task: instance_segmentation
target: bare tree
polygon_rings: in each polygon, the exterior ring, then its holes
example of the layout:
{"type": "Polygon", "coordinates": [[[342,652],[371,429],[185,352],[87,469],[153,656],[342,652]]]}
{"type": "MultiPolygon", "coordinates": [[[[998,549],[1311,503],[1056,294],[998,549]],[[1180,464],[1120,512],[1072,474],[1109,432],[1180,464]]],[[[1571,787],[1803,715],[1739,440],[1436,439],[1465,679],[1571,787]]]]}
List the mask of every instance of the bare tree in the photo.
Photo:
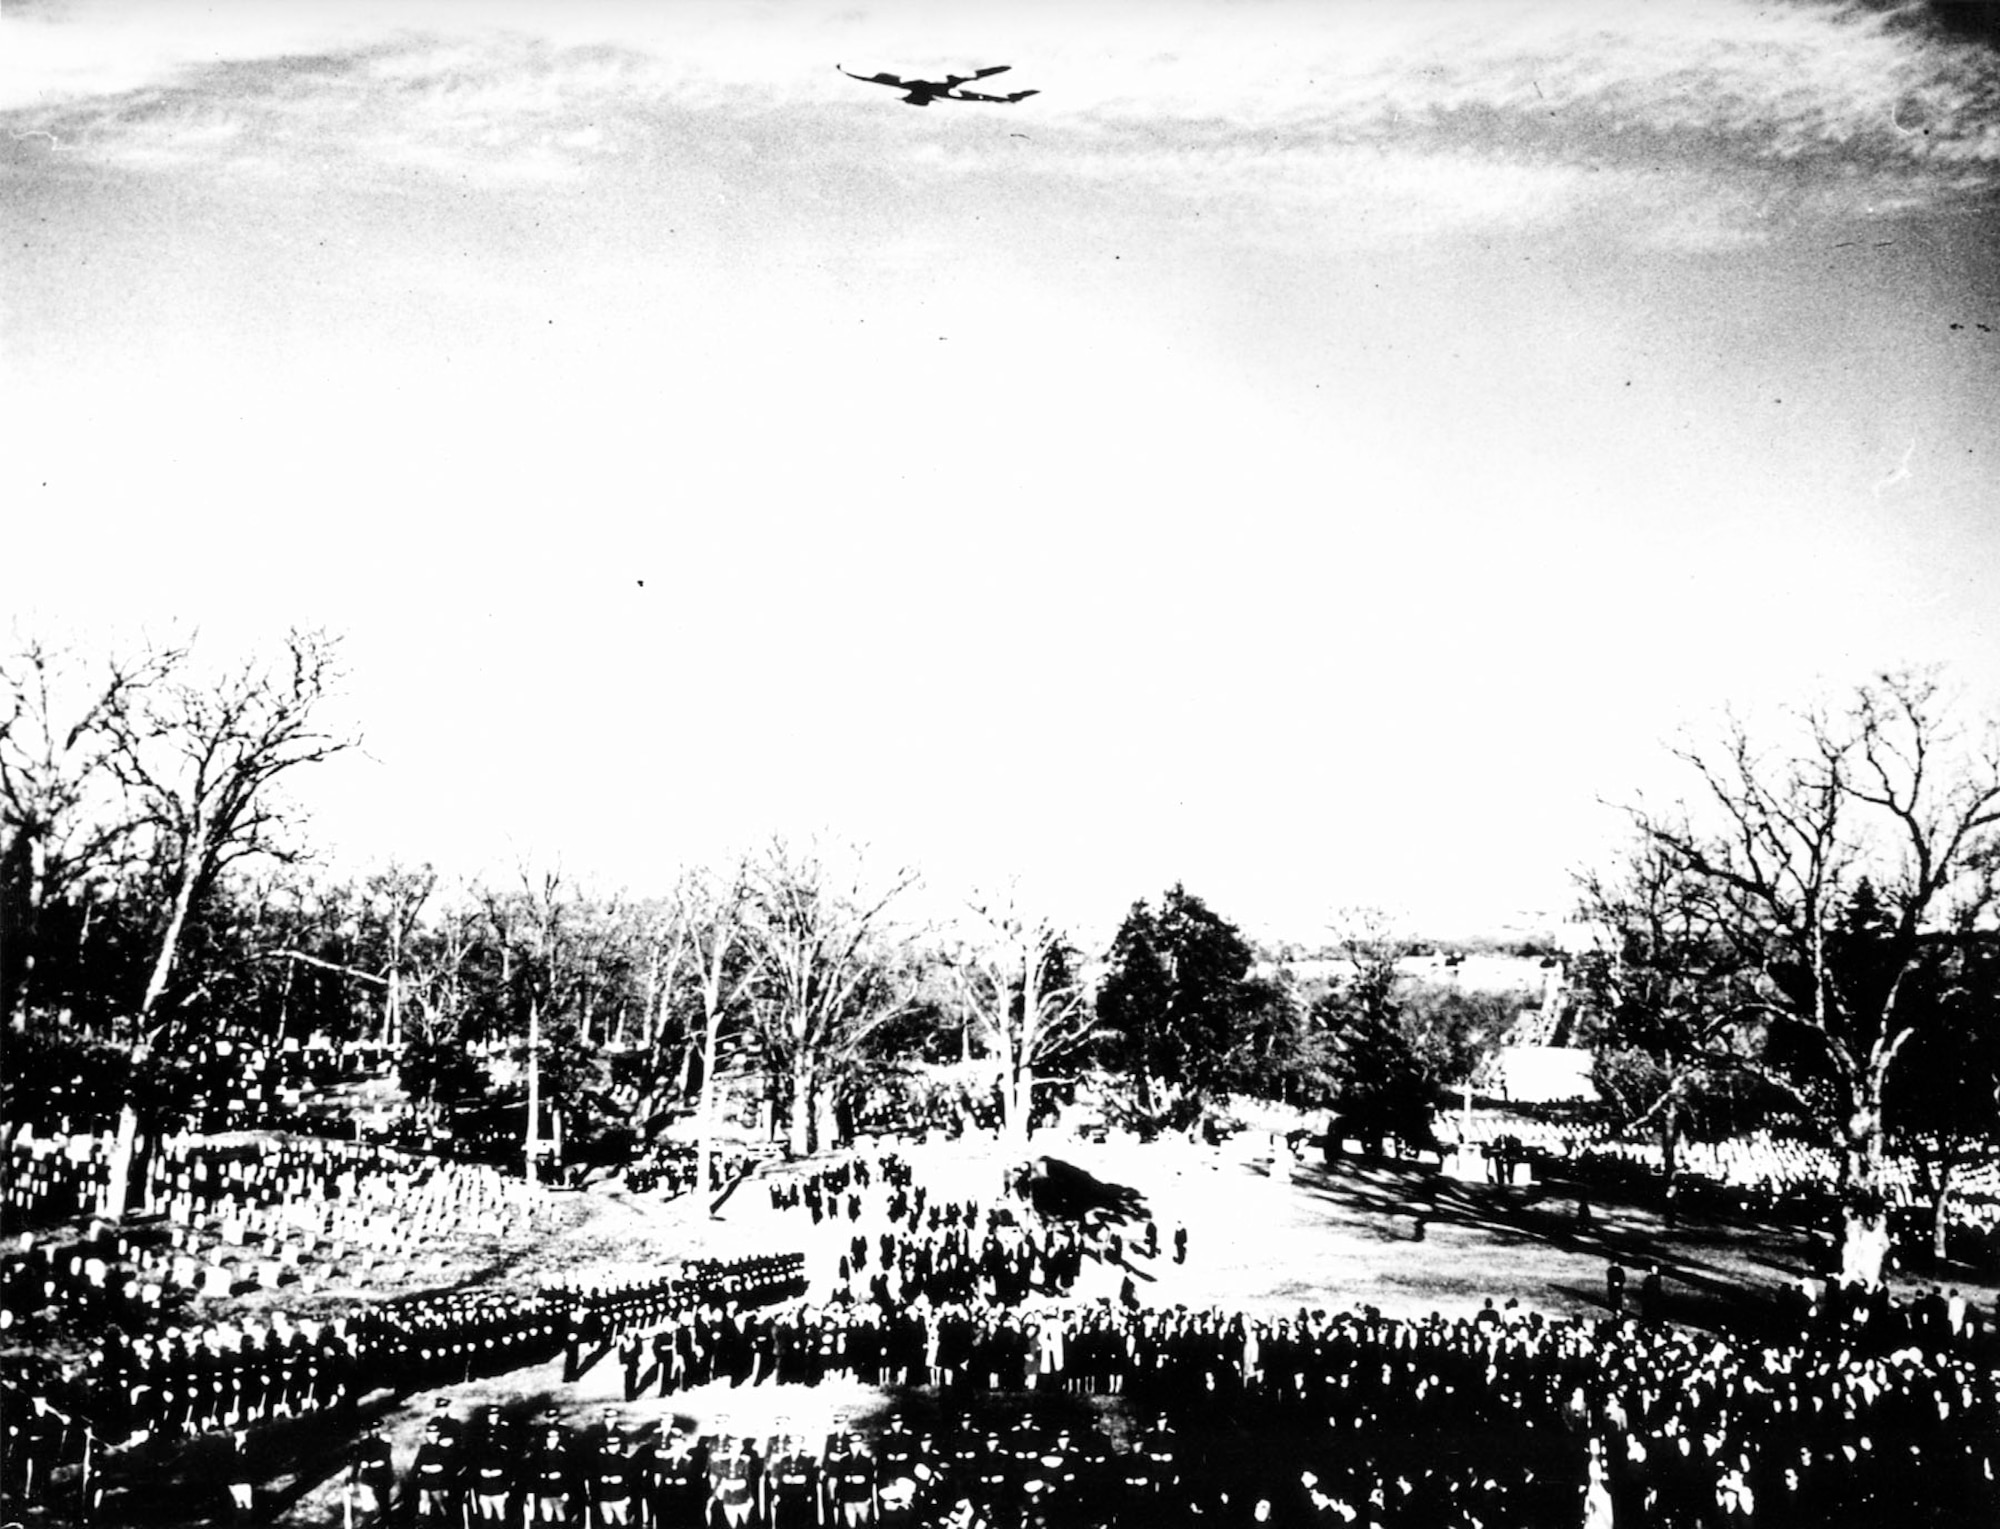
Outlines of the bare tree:
{"type": "MultiPolygon", "coordinates": [[[[93,884],[118,881],[141,821],[137,810],[125,797],[115,760],[119,720],[138,711],[149,691],[167,679],[185,659],[185,649],[174,648],[87,664],[75,654],[30,638],[0,666],[0,909],[4,909],[4,940],[12,954],[5,965],[5,1013],[19,1025],[36,997],[36,970],[48,911],[79,897],[89,899],[93,884]]],[[[88,910],[82,915],[79,939],[88,938],[88,910]]]]}
{"type": "Polygon", "coordinates": [[[281,776],[336,755],[353,742],[318,729],[317,714],[336,680],[336,641],[322,633],[288,633],[284,657],[273,664],[252,661],[211,688],[179,679],[148,689],[139,706],[120,708],[111,715],[112,768],[141,810],[166,898],[147,984],[137,1009],[136,1028],[141,1042],[152,1040],[161,1002],[173,977],[189,919],[229,866],[250,856],[283,852],[273,833],[284,819],[272,789],[281,776]]]}
{"type": "Polygon", "coordinates": [[[473,1004],[468,978],[480,950],[485,912],[466,901],[446,909],[403,950],[402,1019],[397,1036],[405,1043],[399,1064],[405,1090],[431,1113],[434,1125],[442,1116],[445,1105],[462,1094],[476,1091],[481,1073],[470,1052],[469,1018],[473,1004]]]}
{"type": "MultiPolygon", "coordinates": [[[[1684,1111],[1690,1091],[1703,1077],[1738,1065],[1745,1057],[1738,1040],[1742,1017],[1743,977],[1739,943],[1728,938],[1712,885],[1654,837],[1640,836],[1625,862],[1608,876],[1593,872],[1582,879],[1581,918],[1601,931],[1604,945],[1583,967],[1582,984],[1600,1017],[1605,1045],[1627,1048],[1646,1059],[1650,1098],[1621,1099],[1632,1129],[1657,1121],[1661,1142],[1668,1225],[1674,1224],[1678,1202],[1678,1163],[1684,1111]]],[[[1609,1086],[1613,1071],[1600,1066],[1600,1082],[1609,1086]]]]}
{"type": "MultiPolygon", "coordinates": [[[[284,819],[273,788],[282,777],[341,752],[351,741],[320,730],[316,717],[336,680],[335,640],[323,634],[294,631],[287,635],[283,657],[269,663],[253,660],[210,687],[174,672],[105,713],[108,764],[134,806],[164,905],[155,926],[149,974],[133,1023],[134,1056],[143,1055],[170,1021],[159,1018],[190,922],[229,867],[253,855],[285,853],[274,833],[284,819]]],[[[104,1209],[113,1216],[123,1214],[137,1129],[136,1112],[129,1101],[121,1112],[104,1209]]]]}
{"type": "Polygon", "coordinates": [[[691,877],[683,884],[683,921],[692,955],[702,1023],[695,1192],[702,1204],[708,1206],[721,1044],[724,1028],[741,1011],[761,972],[746,938],[745,915],[750,892],[744,868],[739,866],[726,878],[691,877]]]}
{"type": "Polygon", "coordinates": [[[546,1145],[542,1133],[543,1064],[546,1056],[544,1028],[566,1000],[575,976],[567,955],[569,909],[561,867],[545,868],[536,873],[523,863],[518,872],[521,885],[518,915],[501,924],[496,902],[493,906],[496,929],[501,929],[502,954],[511,976],[517,952],[523,958],[517,978],[524,988],[527,1011],[526,1063],[527,1095],[524,1153],[526,1179],[532,1184],[538,1180],[540,1154],[552,1148],[560,1162],[560,1128],[546,1145]]]}
{"type": "Polygon", "coordinates": [[[369,919],[379,931],[383,946],[384,967],[382,979],[385,986],[382,1043],[394,1044],[403,1038],[404,993],[413,947],[425,909],[436,888],[438,875],[428,864],[414,869],[392,864],[368,878],[363,891],[369,919]]]}
{"type": "Polygon", "coordinates": [[[1996,907],[1995,873],[2000,841],[2000,741],[1990,726],[1976,739],[1960,734],[1933,676],[1899,672],[1862,686],[1844,709],[1815,708],[1796,716],[1796,733],[1768,752],[1732,717],[1717,748],[1678,750],[1701,783],[1707,831],[1685,816],[1633,812],[1641,833],[1698,887],[1753,985],[1731,1008],[1735,1020],[1768,1028],[1753,1067],[1823,1129],[1842,1151],[1843,1276],[1877,1283],[1889,1247],[1884,1091],[1898,1058],[1935,1007],[1904,1001],[1996,907]],[[1880,901],[1882,927],[1862,971],[1842,960],[1841,921],[1864,878],[1880,901]]]}
{"type": "Polygon", "coordinates": [[[808,1156],[818,1146],[824,1090],[845,1080],[839,1076],[868,1036],[907,1007],[909,992],[884,941],[891,907],[918,879],[913,869],[899,870],[882,883],[866,883],[857,866],[836,871],[816,844],[799,850],[777,839],[749,869],[748,938],[759,972],[752,1013],[768,1066],[787,1094],[789,1150],[808,1156]]]}
{"type": "Polygon", "coordinates": [[[1012,889],[1003,899],[972,907],[977,922],[968,942],[947,964],[956,1003],[998,1069],[1003,1135],[1012,1144],[1024,1146],[1030,1132],[1036,1082],[1049,1067],[1083,1049],[1098,1032],[1091,994],[1076,972],[1074,951],[1064,932],[1043,916],[1022,911],[1012,889]]]}

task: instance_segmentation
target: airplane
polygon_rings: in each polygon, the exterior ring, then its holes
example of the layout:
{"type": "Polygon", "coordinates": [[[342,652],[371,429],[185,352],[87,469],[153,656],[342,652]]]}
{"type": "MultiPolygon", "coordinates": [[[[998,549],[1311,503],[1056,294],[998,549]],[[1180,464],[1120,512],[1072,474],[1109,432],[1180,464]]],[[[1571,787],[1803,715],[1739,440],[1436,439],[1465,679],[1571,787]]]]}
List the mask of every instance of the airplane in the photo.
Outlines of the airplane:
{"type": "Polygon", "coordinates": [[[949,75],[942,81],[907,80],[888,72],[865,75],[857,74],[837,64],[838,71],[861,82],[881,84],[906,91],[902,102],[916,106],[926,106],[935,99],[1011,104],[1041,92],[1037,90],[1027,90],[998,95],[962,90],[963,85],[1007,71],[1011,66],[991,66],[965,76],[949,75]]]}

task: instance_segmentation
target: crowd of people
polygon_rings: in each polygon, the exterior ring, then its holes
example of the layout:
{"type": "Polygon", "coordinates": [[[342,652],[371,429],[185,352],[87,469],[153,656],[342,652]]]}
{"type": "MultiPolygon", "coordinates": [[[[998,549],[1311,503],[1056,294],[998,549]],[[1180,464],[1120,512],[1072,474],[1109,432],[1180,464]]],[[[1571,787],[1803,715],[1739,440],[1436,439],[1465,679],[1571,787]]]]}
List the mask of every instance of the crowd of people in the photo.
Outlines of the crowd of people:
{"type": "MultiPolygon", "coordinates": [[[[796,1439],[689,1438],[669,1419],[656,1438],[634,1438],[615,1424],[588,1438],[559,1426],[518,1428],[493,1413],[470,1435],[447,1423],[430,1429],[406,1478],[419,1517],[442,1523],[469,1505],[476,1519],[529,1509],[541,1523],[624,1523],[776,1529],[792,1524],[1141,1525],[1203,1523],[1358,1524],[1382,1529],[1568,1525],[1981,1525],[2000,1521],[2000,1380],[1991,1366],[1917,1346],[1882,1355],[1805,1342],[1752,1345],[1631,1319],[1552,1321],[1489,1305],[1474,1318],[1401,1320],[1370,1310],[1254,1318],[1222,1310],[1120,1312],[1104,1306],[1019,1317],[977,1310],[919,1315],[920,1337],[864,1307],[805,1308],[742,1324],[742,1312],[699,1312],[670,1329],[697,1357],[673,1384],[810,1384],[838,1370],[889,1385],[942,1387],[947,1421],[935,1427],[893,1419],[871,1446],[842,1433],[813,1449],[796,1439]],[[960,1354],[942,1336],[953,1315],[969,1324],[1051,1328],[1062,1336],[1026,1364],[989,1329],[960,1354]],[[1077,1388],[1127,1396],[1129,1424],[1103,1434],[1068,1396],[1077,1388]],[[994,1396],[968,1397],[958,1381],[973,1377],[994,1396]]],[[[381,1501],[398,1477],[377,1440],[355,1461],[355,1485],[381,1501]]]]}
{"type": "MultiPolygon", "coordinates": [[[[644,1158],[627,1166],[623,1171],[625,1188],[635,1194],[656,1194],[668,1199],[692,1192],[699,1176],[698,1148],[685,1142],[673,1142],[655,1149],[644,1158]]],[[[735,1150],[715,1149],[710,1156],[708,1192],[718,1193],[745,1175],[756,1161],[750,1154],[735,1150]]]]}
{"type": "MultiPolygon", "coordinates": [[[[973,1199],[934,1200],[900,1153],[856,1156],[805,1176],[771,1182],[768,1193],[773,1210],[808,1214],[831,1267],[817,1283],[830,1292],[892,1310],[920,1297],[933,1304],[975,1300],[1010,1307],[1036,1296],[1066,1296],[1075,1289],[1089,1258],[1121,1271],[1129,1298],[1136,1299],[1128,1255],[1160,1256],[1159,1226],[1149,1218],[1131,1240],[1109,1214],[1043,1217],[1034,1208],[1027,1168],[1013,1174],[998,1204],[987,1205],[973,1199]]],[[[1186,1261],[1186,1230],[1174,1232],[1176,1262],[1186,1261]]]]}
{"type": "MultiPolygon", "coordinates": [[[[1675,1144],[1674,1210],[1807,1228],[1826,1224],[1839,1214],[1840,1157],[1825,1146],[1762,1128],[1715,1141],[1686,1139],[1675,1144]]],[[[1657,1137],[1626,1138],[1604,1125],[1483,1113],[1467,1119],[1455,1116],[1440,1126],[1493,1163],[1506,1156],[1600,1190],[1649,1197],[1665,1188],[1663,1147],[1657,1137]]],[[[2000,1162],[1985,1158],[1953,1167],[1944,1212],[1947,1241],[1957,1253],[2000,1265],[2000,1162]]],[[[1894,1221],[1914,1240],[1928,1240],[1934,1197],[1930,1167],[1910,1152],[1893,1152],[1886,1163],[1886,1185],[1894,1221]]]]}
{"type": "Polygon", "coordinates": [[[794,1432],[758,1439],[736,1434],[693,1434],[669,1418],[653,1429],[628,1429],[614,1416],[582,1430],[550,1420],[510,1420],[501,1408],[488,1408],[466,1424],[444,1412],[428,1424],[399,1494],[395,1453],[378,1432],[364,1438],[348,1470],[348,1488],[363,1513],[384,1514],[406,1501],[418,1523],[494,1522],[639,1524],[666,1529],[700,1529],[719,1523],[738,1529],[802,1529],[805,1525],[888,1526],[1079,1520],[1137,1525],[1166,1522],[1182,1488],[1180,1435],[1163,1416],[1118,1444],[1087,1423],[1021,1413],[1011,1418],[962,1416],[936,1429],[895,1412],[872,1440],[846,1429],[811,1444],[794,1432]]]}
{"type": "Polygon", "coordinates": [[[844,1217],[858,1222],[863,1212],[863,1197],[879,1187],[884,1194],[901,1194],[904,1207],[916,1186],[912,1165],[899,1153],[890,1151],[871,1154],[859,1154],[790,1178],[773,1178],[768,1187],[772,1210],[807,1209],[816,1227],[825,1219],[844,1217]]]}
{"type": "Polygon", "coordinates": [[[575,1379],[584,1345],[609,1339],[638,1321],[727,1313],[739,1319],[763,1303],[799,1294],[801,1257],[792,1254],[689,1261],[670,1278],[611,1286],[556,1287],[533,1294],[458,1290],[376,1303],[323,1321],[249,1321],[128,1336],[116,1328],[105,1330],[79,1365],[5,1376],[7,1414],[27,1431],[15,1444],[30,1453],[38,1468],[1,1476],[13,1502],[32,1503],[53,1485],[58,1467],[81,1465],[96,1450],[101,1483],[105,1451],[125,1451],[125,1474],[212,1434],[224,1457],[253,1462],[270,1427],[336,1409],[350,1416],[365,1398],[383,1390],[396,1395],[503,1374],[567,1353],[566,1378],[575,1379]]]}
{"type": "MultiPolygon", "coordinates": [[[[1768,1321],[1718,1336],[1671,1325],[1652,1270],[1627,1308],[1624,1270],[1609,1274],[1602,1318],[1555,1320],[1489,1301],[1475,1316],[1398,1318],[1370,1308],[1272,1313],[1138,1304],[1129,1276],[1117,1301],[1076,1298],[1084,1267],[1186,1257],[1185,1229],[1038,1213],[1024,1192],[989,1203],[935,1194],[903,1156],[881,1152],[772,1180],[769,1207],[829,1254],[835,1277],[809,1281],[801,1252],[676,1262],[644,1277],[574,1275],[531,1292],[461,1290],[370,1302],[318,1321],[240,1320],[165,1331],[114,1275],[147,1256],[125,1227],[32,1242],[0,1259],[0,1327],[68,1315],[101,1332],[81,1365],[5,1369],[6,1452],[0,1487],[10,1505],[33,1504],[63,1477],[90,1503],[82,1460],[116,1458],[127,1481],[155,1449],[200,1441],[228,1478],[228,1501],[246,1509],[273,1438],[306,1417],[355,1421],[377,1391],[398,1396],[505,1374],[562,1356],[568,1382],[613,1353],[626,1403],[685,1397],[706,1387],[814,1387],[842,1379],[930,1397],[875,1438],[697,1435],[675,1422],[634,1434],[620,1413],[593,1428],[507,1407],[436,1416],[407,1460],[383,1433],[364,1433],[347,1481],[357,1510],[459,1529],[468,1522],[769,1528],[952,1524],[956,1529],[1240,1523],[1455,1529],[1869,1525],[1968,1526],[2000,1522],[2000,1315],[1941,1287],[1900,1303],[1875,1290],[1801,1279],[1768,1321]]],[[[176,1234],[201,1224],[236,1242],[395,1234],[543,1214],[540,1192],[490,1173],[349,1143],[272,1141],[220,1150],[169,1143],[146,1166],[147,1194],[176,1234]]],[[[95,1159],[58,1154],[84,1184],[95,1159]]],[[[34,1192],[59,1196],[57,1169],[34,1192]]]]}

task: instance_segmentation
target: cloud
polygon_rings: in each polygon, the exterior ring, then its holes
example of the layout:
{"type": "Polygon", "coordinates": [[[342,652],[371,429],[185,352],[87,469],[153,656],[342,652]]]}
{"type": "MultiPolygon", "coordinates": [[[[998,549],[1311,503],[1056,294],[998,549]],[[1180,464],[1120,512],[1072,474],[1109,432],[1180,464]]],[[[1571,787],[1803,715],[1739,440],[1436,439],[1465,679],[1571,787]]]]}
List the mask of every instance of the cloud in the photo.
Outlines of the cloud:
{"type": "Polygon", "coordinates": [[[475,27],[460,6],[416,3],[275,10],[267,6],[32,9],[7,23],[0,103],[13,130],[45,130],[105,161],[158,169],[298,164],[312,174],[426,173],[496,183],[638,173],[662,157],[784,173],[800,157],[933,174],[1001,174],[1250,202],[1282,220],[1360,208],[1372,232],[1523,226],[1594,211],[1610,225],[1642,214],[1653,242],[1714,244],[1755,240],[1786,215],[1964,201],[2000,184],[2000,69],[1991,50],[1940,32],[1919,9],[1705,0],[1611,8],[1572,1],[1324,5],[1187,3],[1125,8],[938,6],[918,12],[683,6],[480,7],[475,27]],[[1007,119],[1029,131],[1033,154],[987,129],[994,107],[909,109],[834,72],[835,60],[922,73],[1005,57],[1040,95],[1007,119]]]}

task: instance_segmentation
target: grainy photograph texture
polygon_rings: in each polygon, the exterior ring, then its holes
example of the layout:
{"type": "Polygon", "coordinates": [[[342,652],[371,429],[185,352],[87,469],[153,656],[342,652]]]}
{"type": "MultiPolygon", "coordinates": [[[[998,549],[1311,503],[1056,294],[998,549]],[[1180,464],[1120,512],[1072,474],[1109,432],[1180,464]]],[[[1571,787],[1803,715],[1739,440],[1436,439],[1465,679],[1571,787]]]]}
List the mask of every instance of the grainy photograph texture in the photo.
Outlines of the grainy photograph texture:
{"type": "Polygon", "coordinates": [[[1915,0],[1157,0],[679,3],[662,0],[21,0],[0,28],[0,1527],[361,1529],[1237,1529],[1988,1529],[2000,1517],[2000,6],[1915,0]]]}

